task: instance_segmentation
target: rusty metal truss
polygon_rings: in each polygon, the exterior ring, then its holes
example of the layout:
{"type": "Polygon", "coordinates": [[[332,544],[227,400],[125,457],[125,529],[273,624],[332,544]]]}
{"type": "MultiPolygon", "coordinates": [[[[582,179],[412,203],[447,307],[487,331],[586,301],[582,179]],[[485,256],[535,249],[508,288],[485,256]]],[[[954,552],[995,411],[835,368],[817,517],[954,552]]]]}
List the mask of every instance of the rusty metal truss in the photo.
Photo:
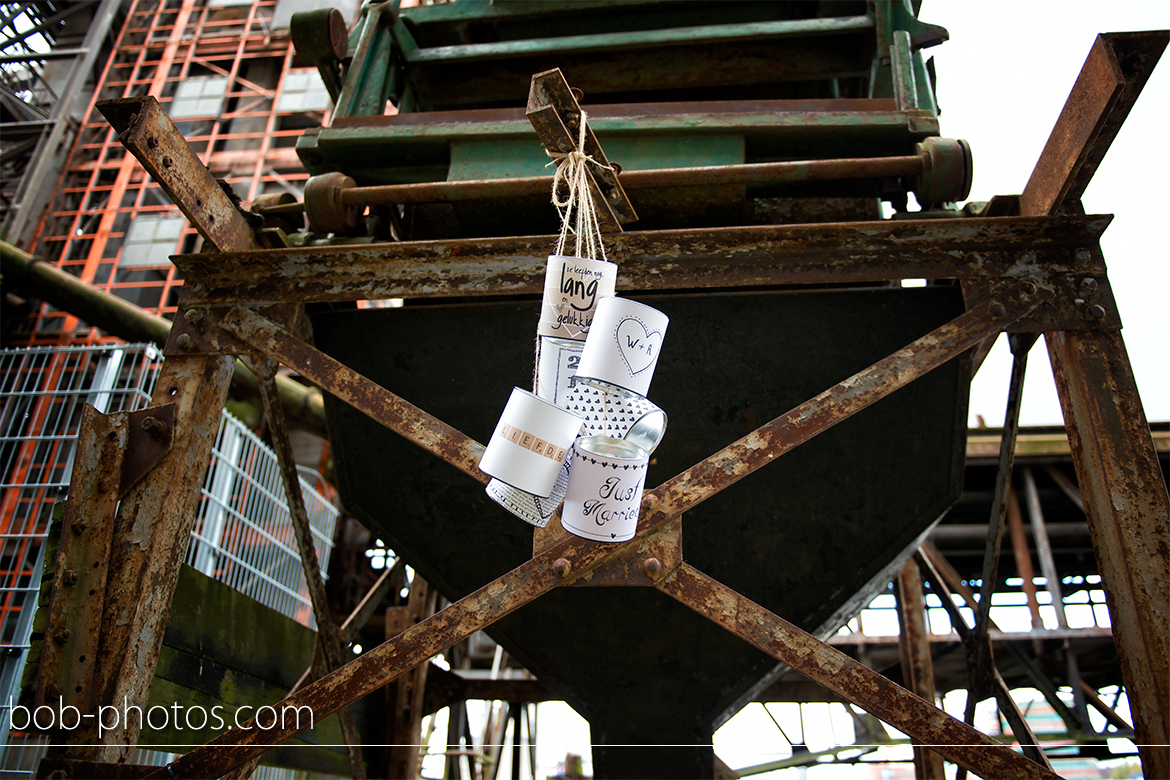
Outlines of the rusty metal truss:
{"type": "MultiPolygon", "coordinates": [[[[311,708],[318,719],[338,711],[552,589],[600,582],[657,589],[980,777],[1055,778],[1041,751],[1018,754],[683,561],[680,515],[866,407],[1005,331],[1018,334],[1022,354],[1041,333],[1047,339],[1111,613],[1146,776],[1169,777],[1170,629],[1165,551],[1170,504],[1123,344],[1098,240],[1109,218],[1076,214],[1075,203],[1166,43],[1166,33],[1099,37],[1049,143],[1013,216],[852,224],[627,232],[611,237],[609,257],[621,265],[621,290],[736,289],[927,278],[962,281],[966,311],[645,493],[636,537],[612,546],[552,532],[538,532],[532,559],[342,666],[338,654],[339,630],[315,593],[327,672],[289,696],[284,704],[311,708]]],[[[548,236],[302,248],[260,249],[241,216],[213,185],[152,98],[121,100],[104,108],[127,144],[217,251],[177,257],[186,282],[154,403],[175,405],[172,448],[122,502],[120,525],[149,528],[147,537],[114,538],[105,609],[128,609],[130,622],[103,623],[99,653],[128,662],[95,675],[96,696],[138,702],[149,687],[187,527],[178,521],[199,487],[191,479],[209,446],[207,423],[223,404],[233,357],[241,357],[257,371],[269,412],[278,410],[271,378],[277,361],[474,479],[487,482],[477,465],[484,446],[315,348],[299,328],[301,303],[394,297],[475,296],[540,292],[548,236]]],[[[147,777],[220,777],[295,735],[292,727],[233,729],[147,777]]],[[[70,757],[99,762],[121,760],[138,735],[131,726],[104,749],[70,757]]],[[[87,479],[69,504],[111,512],[109,496],[87,479]]],[[[289,469],[282,415],[270,416],[285,470],[289,469]]],[[[972,646],[987,647],[988,620],[982,615],[973,630],[972,646]]],[[[1004,453],[1014,452],[1014,436],[1004,435],[1004,453]]],[[[91,440],[106,429],[91,423],[91,440]]],[[[90,762],[73,770],[102,771],[90,762]]],[[[91,441],[81,451],[100,455],[91,441]]]]}

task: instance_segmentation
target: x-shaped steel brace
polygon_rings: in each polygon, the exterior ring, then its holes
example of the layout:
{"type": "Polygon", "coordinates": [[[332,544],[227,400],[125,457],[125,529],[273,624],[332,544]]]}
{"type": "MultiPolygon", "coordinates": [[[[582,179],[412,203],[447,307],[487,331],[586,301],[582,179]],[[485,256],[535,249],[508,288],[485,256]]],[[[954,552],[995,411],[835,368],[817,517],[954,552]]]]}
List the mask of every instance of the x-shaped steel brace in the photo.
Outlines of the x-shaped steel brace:
{"type": "MultiPolygon", "coordinates": [[[[572,581],[645,542],[678,516],[804,442],[959,355],[1052,298],[1052,290],[1034,280],[1024,280],[971,307],[967,312],[765,425],[644,495],[637,534],[630,542],[612,546],[574,537],[552,544],[525,563],[284,700],[286,706],[311,707],[317,717],[325,717],[563,583],[572,581]]],[[[1008,749],[701,572],[677,558],[644,571],[658,589],[788,665],[982,776],[1055,778],[1051,770],[1008,749]]],[[[236,307],[220,320],[221,349],[258,351],[274,358],[480,482],[488,481],[477,465],[483,446],[322,353],[248,308],[236,307]]],[[[225,733],[151,776],[200,777],[219,775],[295,735],[294,727],[261,730],[251,725],[225,733]]]]}

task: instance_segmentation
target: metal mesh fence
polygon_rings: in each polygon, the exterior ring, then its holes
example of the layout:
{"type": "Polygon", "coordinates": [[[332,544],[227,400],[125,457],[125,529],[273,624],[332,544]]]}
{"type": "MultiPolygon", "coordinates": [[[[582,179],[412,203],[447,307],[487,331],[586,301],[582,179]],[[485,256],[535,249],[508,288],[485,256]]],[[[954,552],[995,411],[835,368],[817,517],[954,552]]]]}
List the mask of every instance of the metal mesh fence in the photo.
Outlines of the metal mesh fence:
{"type": "MultiPolygon", "coordinates": [[[[0,692],[0,753],[6,753],[9,697],[15,700],[29,640],[53,505],[66,496],[82,409],[88,403],[105,413],[145,408],[149,401],[162,356],[154,345],[101,346],[0,349],[0,522],[0,692]]],[[[186,563],[308,627],[316,628],[274,452],[240,422],[224,412],[185,557],[186,563]]],[[[338,510],[302,476],[301,486],[322,571],[327,570],[338,510]]],[[[29,757],[9,754],[0,759],[0,778],[29,757]]],[[[28,769],[17,769],[18,776],[27,776],[28,769]]],[[[308,473],[314,483],[321,477],[308,473]]]]}

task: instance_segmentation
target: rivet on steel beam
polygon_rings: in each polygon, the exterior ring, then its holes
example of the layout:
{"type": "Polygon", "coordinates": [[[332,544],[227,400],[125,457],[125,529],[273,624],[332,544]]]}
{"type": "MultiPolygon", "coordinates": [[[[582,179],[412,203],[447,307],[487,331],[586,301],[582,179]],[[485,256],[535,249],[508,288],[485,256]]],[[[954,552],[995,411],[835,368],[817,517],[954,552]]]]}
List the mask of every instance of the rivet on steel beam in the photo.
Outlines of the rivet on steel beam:
{"type": "Polygon", "coordinates": [[[1091,318],[1099,320],[1103,319],[1106,314],[1106,308],[1098,304],[1096,304],[1088,308],[1088,313],[1091,318]]]}
{"type": "Polygon", "coordinates": [[[90,524],[86,521],[81,521],[72,524],[71,527],[74,534],[79,536],[87,530],[90,524]]]}
{"type": "Polygon", "coordinates": [[[62,691],[59,685],[55,683],[49,683],[45,689],[45,695],[48,700],[56,700],[62,698],[62,691]]]}
{"type": "Polygon", "coordinates": [[[194,341],[189,333],[181,333],[177,338],[176,343],[179,348],[185,351],[189,351],[195,346],[194,341]]]}
{"type": "Polygon", "coordinates": [[[203,309],[189,309],[184,312],[184,318],[187,323],[194,325],[202,321],[205,315],[203,309]]]}
{"type": "Polygon", "coordinates": [[[661,571],[662,565],[660,560],[655,557],[650,557],[645,560],[643,564],[643,570],[647,576],[654,578],[661,571]]]}
{"type": "Polygon", "coordinates": [[[63,628],[54,633],[53,637],[55,641],[61,644],[66,642],[70,639],[71,631],[67,628],[63,628]]]}
{"type": "Polygon", "coordinates": [[[166,423],[152,416],[147,416],[141,423],[141,429],[153,438],[160,438],[167,434],[168,428],[166,423]]]}
{"type": "Polygon", "coordinates": [[[991,304],[990,311],[991,316],[996,319],[1003,317],[1007,313],[1005,308],[1000,302],[995,302],[991,304]]]}
{"type": "Polygon", "coordinates": [[[652,493],[650,494],[645,494],[643,498],[642,505],[644,509],[647,513],[652,513],[658,510],[660,503],[658,496],[652,493]]]}
{"type": "Polygon", "coordinates": [[[79,581],[80,575],[75,570],[67,569],[64,573],[63,580],[64,584],[69,586],[74,585],[79,581]]]}
{"type": "Polygon", "coordinates": [[[1086,263],[1090,261],[1092,257],[1091,251],[1086,248],[1082,247],[1075,250],[1074,255],[1075,260],[1079,263],[1086,263]]]}
{"type": "Polygon", "coordinates": [[[570,91],[576,101],[579,103],[583,100],[584,96],[584,91],[576,87],[570,87],[570,91]]]}
{"type": "Polygon", "coordinates": [[[558,558],[553,564],[553,570],[558,578],[563,579],[571,572],[571,564],[566,558],[558,558]]]}
{"type": "Polygon", "coordinates": [[[1080,286],[1083,291],[1087,293],[1090,293],[1096,290],[1098,286],[1098,282],[1094,278],[1086,277],[1081,281],[1080,286]]]}
{"type": "Polygon", "coordinates": [[[167,169],[171,168],[173,164],[172,158],[168,155],[164,155],[162,158],[162,166],[167,169]]]}
{"type": "Polygon", "coordinates": [[[158,139],[152,136],[147,139],[147,144],[150,149],[154,149],[158,147],[159,143],[158,139]]]}
{"type": "Polygon", "coordinates": [[[1038,288],[1034,282],[1026,281],[1021,286],[1022,295],[1029,296],[1036,294],[1038,288]]]}

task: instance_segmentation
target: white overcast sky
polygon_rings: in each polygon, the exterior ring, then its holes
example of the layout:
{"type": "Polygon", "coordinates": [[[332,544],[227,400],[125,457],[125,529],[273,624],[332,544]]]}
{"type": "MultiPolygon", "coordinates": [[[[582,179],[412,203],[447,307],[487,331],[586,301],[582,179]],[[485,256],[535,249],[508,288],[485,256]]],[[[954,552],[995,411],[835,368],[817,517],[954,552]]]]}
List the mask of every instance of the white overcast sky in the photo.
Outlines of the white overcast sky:
{"type": "MultiPolygon", "coordinates": [[[[1021,192],[1098,32],[1170,28],[1170,0],[924,0],[919,19],[948,28],[951,40],[925,52],[935,58],[942,136],[969,140],[975,165],[971,200],[1021,192]]],[[[1165,188],[1170,185],[1170,53],[1166,53],[1155,70],[1082,199],[1088,213],[1114,213],[1115,219],[1102,237],[1102,248],[1124,326],[1123,333],[1149,421],[1170,421],[1170,351],[1167,347],[1170,276],[1165,188]]],[[[1002,425],[1011,359],[1003,336],[972,385],[971,424],[981,415],[991,427],[1002,425]]],[[[1021,421],[1025,426],[1063,423],[1042,340],[1031,351],[1021,421]]]]}

